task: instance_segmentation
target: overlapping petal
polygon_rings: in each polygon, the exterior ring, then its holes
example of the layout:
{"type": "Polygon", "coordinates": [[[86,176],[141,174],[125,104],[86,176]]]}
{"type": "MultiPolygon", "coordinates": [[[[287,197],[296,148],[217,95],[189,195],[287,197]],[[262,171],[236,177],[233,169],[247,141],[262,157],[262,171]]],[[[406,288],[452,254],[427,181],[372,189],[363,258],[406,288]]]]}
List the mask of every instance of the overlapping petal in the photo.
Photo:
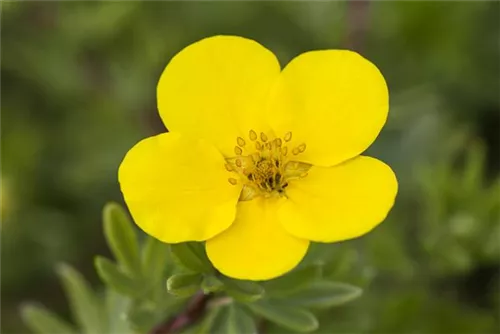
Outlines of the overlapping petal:
{"type": "Polygon", "coordinates": [[[237,136],[246,137],[250,129],[261,131],[268,131],[264,115],[264,108],[271,87],[280,72],[280,66],[274,54],[253,40],[234,36],[215,36],[198,41],[179,52],[169,63],[161,76],[157,89],[159,113],[168,129],[211,141],[226,156],[232,156],[237,136]]]}
{"type": "Polygon", "coordinates": [[[292,60],[284,69],[274,87],[267,109],[269,122],[278,135],[282,135],[292,130],[292,147],[305,143],[307,147],[305,152],[298,157],[301,161],[321,166],[332,166],[359,155],[375,140],[386,120],[388,112],[388,90],[383,76],[373,64],[355,52],[343,50],[325,50],[304,53],[292,60]]]}
{"type": "Polygon", "coordinates": [[[335,242],[358,237],[368,232],[384,220],[394,203],[398,186],[396,178],[391,168],[384,163],[376,159],[364,156],[360,156],[334,167],[312,167],[307,177],[299,180],[291,181],[287,190],[288,199],[280,208],[278,215],[281,222],[287,231],[298,237],[319,242],[335,242]]]}
{"type": "Polygon", "coordinates": [[[239,202],[236,220],[231,227],[214,238],[206,241],[206,248],[208,256],[213,264],[219,271],[228,276],[239,279],[262,280],[270,279],[281,275],[294,268],[301,260],[307,252],[309,241],[295,237],[286,232],[278,221],[276,213],[283,200],[258,198],[251,201],[239,202]]]}
{"type": "Polygon", "coordinates": [[[119,168],[119,182],[126,203],[137,225],[147,233],[164,242],[173,243],[188,241],[199,241],[209,239],[229,227],[233,221],[236,213],[236,205],[241,187],[232,185],[228,181],[229,174],[224,167],[224,159],[217,149],[203,141],[189,139],[176,133],[166,133],[142,140],[128,152],[119,168]]]}

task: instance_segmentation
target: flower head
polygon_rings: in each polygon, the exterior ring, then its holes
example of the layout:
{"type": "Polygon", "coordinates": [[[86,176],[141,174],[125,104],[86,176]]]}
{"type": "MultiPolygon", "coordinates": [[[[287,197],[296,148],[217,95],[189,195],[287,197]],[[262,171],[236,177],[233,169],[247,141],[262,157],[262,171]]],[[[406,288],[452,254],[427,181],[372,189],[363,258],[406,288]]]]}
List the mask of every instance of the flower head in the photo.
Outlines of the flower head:
{"type": "Polygon", "coordinates": [[[397,191],[397,180],[390,167],[376,159],[360,155],[375,139],[386,121],[388,110],[388,91],[384,78],[375,66],[355,52],[343,50],[327,50],[307,52],[295,58],[282,71],[274,54],[253,40],[233,36],[214,36],[192,44],[174,56],[162,74],[157,89],[160,116],[170,132],[144,139],[128,152],[119,168],[119,181],[125,200],[136,223],[147,233],[167,243],[205,240],[208,257],[219,271],[228,276],[241,279],[262,280],[277,277],[294,268],[306,254],[310,242],[334,242],[358,237],[368,232],[385,219],[394,202],[397,191]]]}

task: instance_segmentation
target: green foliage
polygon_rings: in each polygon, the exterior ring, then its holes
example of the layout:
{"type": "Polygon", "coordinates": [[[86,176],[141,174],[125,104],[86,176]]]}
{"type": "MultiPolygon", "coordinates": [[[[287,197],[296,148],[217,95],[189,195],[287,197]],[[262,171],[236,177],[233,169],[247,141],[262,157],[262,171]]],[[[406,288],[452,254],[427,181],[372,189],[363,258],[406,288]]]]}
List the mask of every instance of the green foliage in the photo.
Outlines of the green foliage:
{"type": "Polygon", "coordinates": [[[113,252],[119,263],[124,269],[128,273],[133,276],[140,276],[141,272],[137,239],[133,224],[128,217],[125,211],[116,203],[109,203],[104,209],[103,217],[104,225],[104,231],[108,244],[113,252]]]}
{"type": "Polygon", "coordinates": [[[76,332],[71,326],[61,319],[55,314],[42,306],[37,305],[33,304],[23,305],[21,312],[23,320],[29,327],[34,333],[38,333],[42,334],[46,333],[61,334],[72,334],[76,332]]]}
{"type": "Polygon", "coordinates": [[[195,272],[204,272],[209,273],[213,271],[213,269],[206,255],[203,245],[199,243],[193,242],[185,242],[187,243],[174,244],[170,245],[171,252],[180,265],[186,269],[195,272]]]}
{"type": "Polygon", "coordinates": [[[103,316],[104,306],[101,301],[92,290],[81,274],[74,269],[67,265],[61,264],[58,268],[58,273],[61,278],[66,294],[68,297],[73,314],[76,322],[82,329],[83,333],[91,334],[94,333],[103,333],[107,331],[106,320],[103,316]]]}
{"type": "Polygon", "coordinates": [[[349,284],[326,281],[317,281],[312,283],[306,288],[288,296],[285,301],[290,304],[299,305],[303,307],[318,308],[328,308],[341,305],[349,302],[357,298],[362,294],[362,290],[355,286],[349,284]]]}
{"type": "Polygon", "coordinates": [[[260,301],[255,303],[246,305],[257,314],[290,330],[301,332],[310,332],[315,330],[319,327],[318,321],[314,315],[314,314],[304,309],[297,307],[291,307],[284,304],[279,304],[266,301],[260,301]]]}
{"type": "Polygon", "coordinates": [[[222,320],[220,321],[222,325],[217,333],[237,334],[246,333],[256,333],[257,331],[254,319],[243,309],[239,307],[234,304],[232,304],[222,309],[224,310],[221,313],[222,320]]]}
{"type": "Polygon", "coordinates": [[[180,274],[172,275],[167,281],[167,291],[172,294],[181,297],[188,297],[194,295],[200,288],[201,284],[203,280],[203,276],[197,272],[193,274],[180,274]]]}
{"type": "Polygon", "coordinates": [[[79,273],[67,265],[60,265],[58,271],[72,307],[73,317],[80,330],[74,330],[49,311],[39,306],[27,305],[22,310],[23,319],[30,328],[37,333],[44,334],[61,332],[98,333],[145,333],[163,324],[186,307],[186,298],[191,297],[194,302],[204,295],[208,301],[204,307],[201,303],[201,318],[196,325],[186,328],[184,333],[256,333],[256,325],[261,317],[286,329],[299,332],[310,332],[318,328],[318,320],[307,308],[339,306],[359,296],[360,289],[350,285],[321,280],[321,269],[319,265],[311,265],[296,269],[286,276],[261,284],[256,282],[232,279],[222,275],[213,268],[208,260],[201,244],[189,243],[168,246],[149,237],[140,245],[136,242],[137,237],[123,209],[115,204],[107,204],[104,210],[105,235],[109,245],[119,262],[114,262],[102,256],[95,257],[95,270],[106,287],[104,299],[94,293],[88,284],[79,273]],[[266,294],[265,287],[271,292],[266,294]]]}

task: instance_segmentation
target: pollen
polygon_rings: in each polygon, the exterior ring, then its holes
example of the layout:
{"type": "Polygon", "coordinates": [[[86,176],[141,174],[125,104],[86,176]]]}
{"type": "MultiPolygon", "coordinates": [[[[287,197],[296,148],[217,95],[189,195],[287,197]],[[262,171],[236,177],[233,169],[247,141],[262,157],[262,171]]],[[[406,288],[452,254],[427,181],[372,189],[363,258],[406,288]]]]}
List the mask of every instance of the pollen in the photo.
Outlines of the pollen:
{"type": "Polygon", "coordinates": [[[290,150],[294,155],[287,156],[289,150],[287,144],[291,141],[292,133],[290,132],[285,133],[283,137],[277,137],[261,132],[258,136],[256,131],[250,129],[248,133],[248,138],[238,137],[236,139],[237,146],[234,149],[235,157],[230,157],[226,159],[226,170],[236,176],[228,179],[232,186],[241,183],[243,186],[240,196],[240,201],[250,200],[258,196],[271,197],[275,197],[286,196],[286,189],[289,185],[290,181],[297,180],[306,177],[308,171],[311,166],[310,164],[300,162],[300,154],[306,150],[306,144],[303,143],[290,150]],[[243,150],[247,140],[256,143],[247,147],[243,150]]]}

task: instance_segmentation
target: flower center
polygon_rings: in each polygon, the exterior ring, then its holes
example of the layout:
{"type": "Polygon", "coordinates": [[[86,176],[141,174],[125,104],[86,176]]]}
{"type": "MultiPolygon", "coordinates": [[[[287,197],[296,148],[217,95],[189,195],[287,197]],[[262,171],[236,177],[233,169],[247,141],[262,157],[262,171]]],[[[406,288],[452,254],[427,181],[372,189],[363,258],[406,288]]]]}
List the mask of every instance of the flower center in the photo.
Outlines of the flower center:
{"type": "Polygon", "coordinates": [[[307,176],[307,172],[312,165],[295,161],[295,158],[306,150],[306,144],[302,143],[290,150],[288,145],[292,138],[292,132],[288,132],[282,137],[271,138],[261,131],[259,137],[254,130],[250,130],[247,139],[239,137],[236,140],[237,145],[234,149],[235,156],[226,159],[226,169],[231,172],[235,173],[235,176],[228,179],[231,184],[236,185],[241,182],[243,186],[242,192],[240,196],[240,200],[250,200],[258,196],[272,197],[273,196],[286,196],[286,189],[290,180],[302,178],[307,176]]]}

